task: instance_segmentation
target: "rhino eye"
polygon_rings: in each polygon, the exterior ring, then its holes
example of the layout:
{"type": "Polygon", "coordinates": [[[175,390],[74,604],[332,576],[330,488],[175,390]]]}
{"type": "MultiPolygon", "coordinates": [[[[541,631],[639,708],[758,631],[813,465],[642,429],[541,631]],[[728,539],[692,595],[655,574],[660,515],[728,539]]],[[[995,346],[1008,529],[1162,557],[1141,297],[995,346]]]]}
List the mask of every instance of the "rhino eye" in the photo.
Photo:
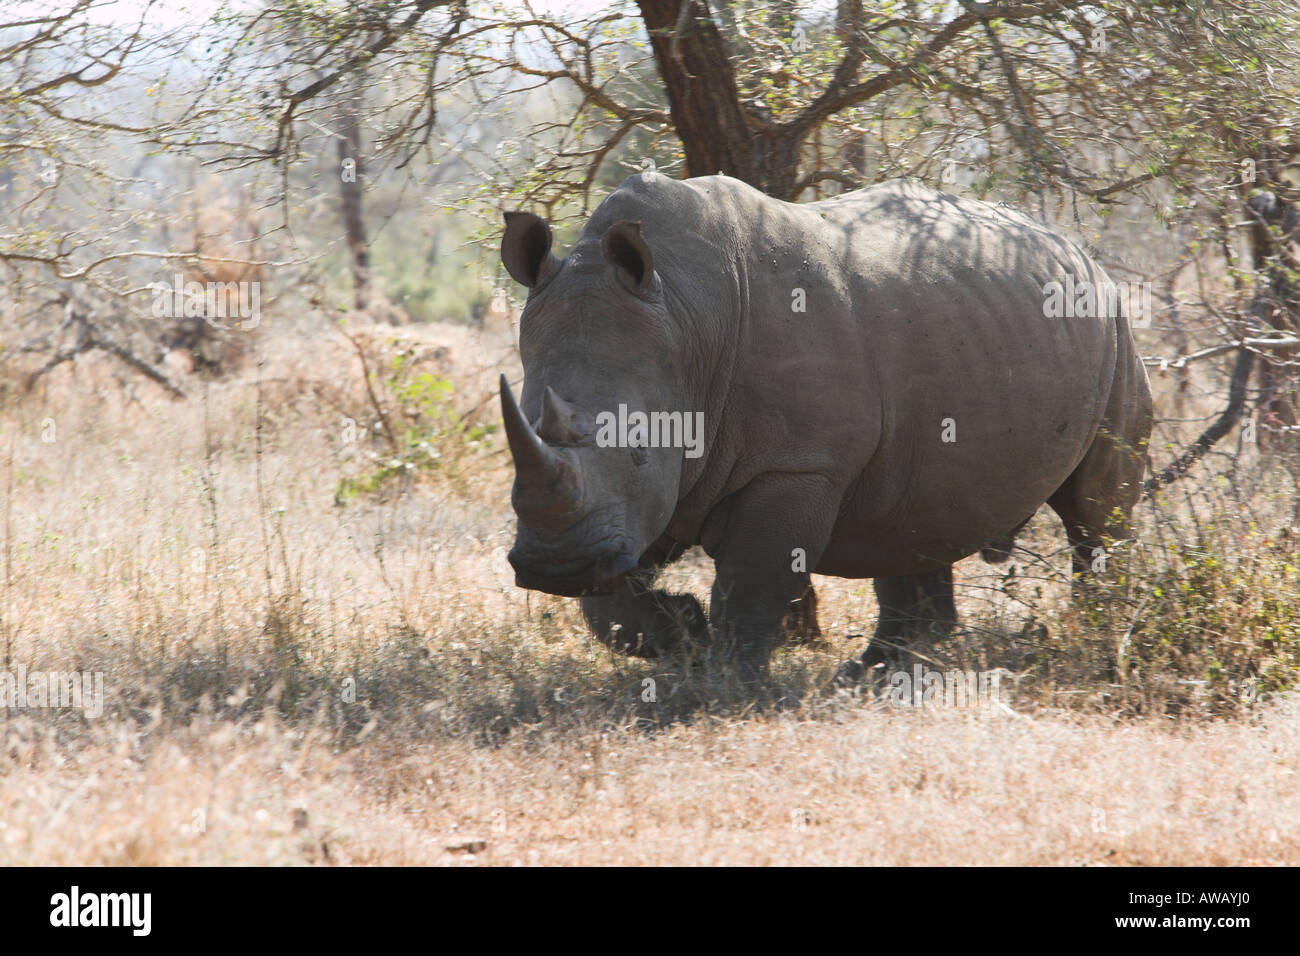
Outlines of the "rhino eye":
{"type": "Polygon", "coordinates": [[[645,448],[638,446],[632,446],[631,451],[632,457],[635,465],[640,466],[644,466],[649,458],[645,448]]]}

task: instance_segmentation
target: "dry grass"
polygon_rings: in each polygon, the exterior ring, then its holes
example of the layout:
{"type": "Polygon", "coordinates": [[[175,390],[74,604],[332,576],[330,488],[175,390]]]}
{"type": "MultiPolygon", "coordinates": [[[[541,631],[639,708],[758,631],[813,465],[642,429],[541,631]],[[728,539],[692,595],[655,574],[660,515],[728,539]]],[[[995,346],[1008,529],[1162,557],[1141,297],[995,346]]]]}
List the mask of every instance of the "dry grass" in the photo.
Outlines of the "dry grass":
{"type": "MultiPolygon", "coordinates": [[[[615,658],[587,638],[573,602],[516,590],[504,556],[512,537],[508,462],[497,440],[438,430],[432,457],[336,504],[339,487],[356,487],[393,455],[360,380],[356,350],[336,335],[267,338],[267,363],[236,381],[191,386],[192,400],[172,403],[143,387],[125,395],[93,361],[54,372],[39,391],[9,406],[0,425],[0,489],[8,489],[0,631],[7,668],[105,672],[107,712],[93,721],[68,711],[0,711],[0,863],[1300,863],[1300,710],[1275,692],[1293,681],[1296,590],[1276,535],[1238,523],[1144,521],[1143,542],[1165,542],[1097,611],[1068,607],[1059,529],[1040,515],[1023,542],[1045,559],[1017,558],[1017,581],[974,560],[960,566],[962,608],[971,629],[943,652],[962,667],[1006,667],[1017,676],[1008,710],[910,712],[825,686],[834,664],[860,649],[875,617],[868,583],[817,579],[828,646],[780,651],[770,692],[753,700],[706,660],[651,662],[615,658]],[[1265,698],[1246,706],[1227,682],[1267,676],[1265,698]],[[1187,579],[1214,598],[1209,609],[1179,596],[1187,579]],[[1189,570],[1168,555],[1217,555],[1189,570]],[[347,442],[346,419],[369,429],[347,442]],[[643,700],[644,679],[655,680],[656,700],[643,700]],[[55,422],[54,441],[41,441],[45,419],[55,422]],[[1171,596],[1151,599],[1159,579],[1171,596]]],[[[506,337],[435,328],[420,333],[419,359],[452,384],[455,413],[470,416],[510,357],[506,337]]],[[[669,572],[668,585],[707,592],[708,565],[696,557],[669,572]]],[[[383,392],[387,330],[359,334],[383,392]]],[[[386,404],[392,432],[418,427],[421,410],[386,404]]]]}
{"type": "Polygon", "coordinates": [[[151,740],[146,730],[107,725],[72,751],[52,740],[10,741],[1,795],[0,862],[82,863],[687,864],[1295,864],[1300,858],[1300,710],[1277,707],[1256,725],[1218,723],[1176,731],[1150,724],[1122,726],[1103,721],[894,712],[858,707],[818,721],[791,716],[701,721],[651,735],[627,729],[529,732],[489,750],[464,737],[398,744],[380,727],[346,754],[334,754],[326,738],[270,718],[240,727],[203,717],[151,740]],[[476,856],[449,848],[486,844],[476,856]]]}

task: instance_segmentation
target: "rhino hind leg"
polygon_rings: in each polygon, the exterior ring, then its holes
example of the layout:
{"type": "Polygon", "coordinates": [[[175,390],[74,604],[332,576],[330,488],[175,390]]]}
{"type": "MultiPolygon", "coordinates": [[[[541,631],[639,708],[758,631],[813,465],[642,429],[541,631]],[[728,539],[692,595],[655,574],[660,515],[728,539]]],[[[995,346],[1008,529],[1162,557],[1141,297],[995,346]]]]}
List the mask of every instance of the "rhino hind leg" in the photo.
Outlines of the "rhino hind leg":
{"type": "Polygon", "coordinates": [[[885,661],[902,659],[910,651],[924,651],[936,640],[948,634],[956,625],[957,618],[953,588],[952,566],[948,565],[933,571],[903,576],[877,577],[873,582],[879,605],[879,618],[873,638],[861,658],[861,668],[868,668],[885,661]]]}
{"type": "Polygon", "coordinates": [[[1128,332],[1123,316],[1119,320],[1121,351],[1104,418],[1092,443],[1081,462],[1047,501],[1064,524],[1072,550],[1072,563],[1077,582],[1085,585],[1091,571],[1105,571],[1106,539],[1123,540],[1130,538],[1130,516],[1141,495],[1147,445],[1153,423],[1152,400],[1146,374],[1128,332]]]}
{"type": "Polygon", "coordinates": [[[582,613],[596,639],[616,650],[635,657],[660,658],[687,640],[703,641],[708,635],[707,616],[696,598],[689,594],[674,594],[653,587],[656,569],[647,569],[630,574],[618,590],[610,596],[580,598],[582,613]]]}
{"type": "Polygon", "coordinates": [[[1113,497],[1097,490],[1088,490],[1087,483],[1068,481],[1048,502],[1062,521],[1071,548],[1073,578],[1079,585],[1084,586],[1095,573],[1104,573],[1107,568],[1106,540],[1124,540],[1130,536],[1129,519],[1132,505],[1114,501],[1113,497]]]}
{"type": "Polygon", "coordinates": [[[1131,513],[1141,494],[1141,482],[1144,466],[1141,456],[1133,450],[1134,445],[1115,438],[1103,429],[1079,466],[1047,501],[1063,522],[1072,551],[1072,566],[1076,580],[1084,584],[1092,573],[1104,573],[1106,569],[1106,545],[1108,540],[1122,541],[1131,537],[1130,524],[1131,513]]]}

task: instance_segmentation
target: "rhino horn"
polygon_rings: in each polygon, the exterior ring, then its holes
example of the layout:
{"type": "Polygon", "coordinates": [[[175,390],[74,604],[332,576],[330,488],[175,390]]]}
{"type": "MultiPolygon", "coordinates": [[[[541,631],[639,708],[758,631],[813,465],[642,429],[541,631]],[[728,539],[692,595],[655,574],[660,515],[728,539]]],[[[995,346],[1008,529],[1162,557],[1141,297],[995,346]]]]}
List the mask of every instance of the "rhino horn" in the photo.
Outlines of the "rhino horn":
{"type": "Polygon", "coordinates": [[[579,510],[582,498],[582,485],[579,473],[546,444],[528,422],[516,401],[505,375],[500,377],[500,396],[506,433],[516,472],[514,499],[517,511],[526,523],[542,526],[570,523],[579,510]]]}
{"type": "Polygon", "coordinates": [[[582,440],[584,433],[578,422],[578,411],[562,399],[548,386],[544,391],[541,416],[537,433],[545,442],[556,444],[573,444],[582,440]]]}

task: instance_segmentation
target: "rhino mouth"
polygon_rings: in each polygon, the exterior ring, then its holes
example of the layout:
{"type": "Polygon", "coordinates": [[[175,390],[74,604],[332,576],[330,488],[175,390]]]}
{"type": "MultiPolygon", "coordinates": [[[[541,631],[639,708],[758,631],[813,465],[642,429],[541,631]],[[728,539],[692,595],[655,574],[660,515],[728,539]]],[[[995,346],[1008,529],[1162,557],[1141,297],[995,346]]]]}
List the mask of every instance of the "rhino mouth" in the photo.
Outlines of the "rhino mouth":
{"type": "Polygon", "coordinates": [[[587,595],[608,595],[619,587],[628,573],[638,566],[637,558],[623,551],[606,552],[593,559],[561,564],[515,548],[507,556],[514,571],[517,586],[561,596],[576,597],[587,595]]]}

